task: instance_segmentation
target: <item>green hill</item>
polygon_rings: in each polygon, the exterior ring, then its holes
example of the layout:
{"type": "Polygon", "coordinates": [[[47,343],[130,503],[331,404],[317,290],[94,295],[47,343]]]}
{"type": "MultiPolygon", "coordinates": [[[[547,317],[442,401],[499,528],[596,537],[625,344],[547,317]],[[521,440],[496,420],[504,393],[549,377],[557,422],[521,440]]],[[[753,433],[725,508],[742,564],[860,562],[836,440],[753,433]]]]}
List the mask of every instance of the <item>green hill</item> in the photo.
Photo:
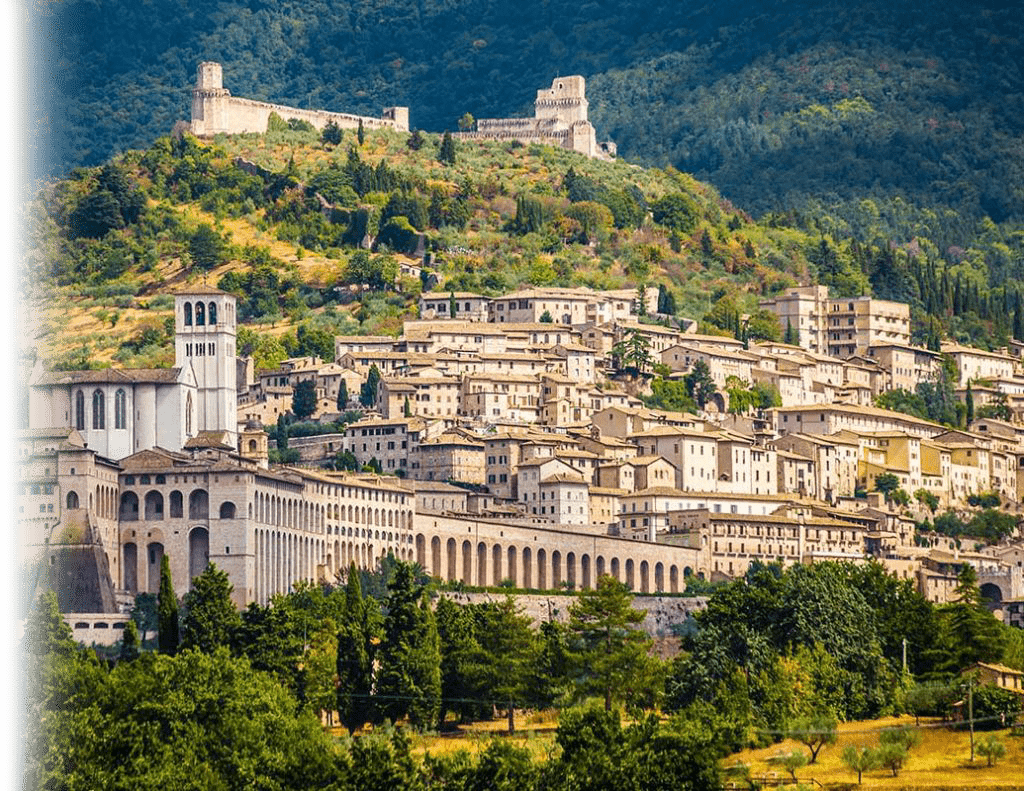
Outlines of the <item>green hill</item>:
{"type": "MultiPolygon", "coordinates": [[[[757,314],[757,299],[812,276],[807,259],[820,245],[816,238],[790,228],[757,224],[707,186],[675,170],[644,169],[622,162],[600,162],[551,146],[459,141],[455,165],[438,162],[440,136],[377,131],[360,146],[355,132],[345,132],[340,145],[326,145],[312,128],[282,123],[268,134],[220,137],[211,144],[160,137],[147,151],[133,151],[102,167],[81,169],[43,191],[27,212],[31,252],[21,273],[22,290],[40,306],[61,304],[61,313],[43,313],[37,341],[39,353],[61,367],[110,364],[169,365],[173,356],[167,328],[172,303],[167,293],[190,282],[206,282],[238,293],[240,318],[258,333],[245,339],[264,365],[290,354],[332,355],[332,334],[398,332],[403,318],[416,315],[417,294],[438,279],[441,293],[463,289],[498,295],[524,284],[659,289],[665,315],[705,317],[708,330],[734,334],[740,330],[740,313],[757,314]],[[423,279],[399,275],[401,266],[425,262],[423,279]]],[[[783,329],[760,318],[751,322],[755,331],[776,338],[783,329]]]]}

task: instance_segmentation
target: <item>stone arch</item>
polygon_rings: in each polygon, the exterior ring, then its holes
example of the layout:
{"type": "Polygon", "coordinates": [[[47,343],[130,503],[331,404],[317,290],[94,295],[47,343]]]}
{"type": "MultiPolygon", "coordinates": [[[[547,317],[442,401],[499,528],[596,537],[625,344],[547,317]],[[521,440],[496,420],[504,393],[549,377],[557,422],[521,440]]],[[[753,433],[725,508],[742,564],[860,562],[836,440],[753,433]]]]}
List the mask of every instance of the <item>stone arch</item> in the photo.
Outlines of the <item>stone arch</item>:
{"type": "Polygon", "coordinates": [[[997,584],[991,582],[987,582],[980,585],[981,598],[991,604],[1001,605],[1003,600],[1003,595],[1001,589],[997,584]]]}
{"type": "Polygon", "coordinates": [[[201,302],[197,302],[194,309],[195,325],[198,326],[203,326],[205,323],[205,305],[201,302]]]}
{"type": "Polygon", "coordinates": [[[79,389],[75,395],[75,428],[80,431],[84,431],[86,426],[85,409],[85,398],[83,390],[79,389]]]}
{"type": "Polygon", "coordinates": [[[193,527],[189,533],[189,588],[191,588],[191,580],[203,573],[209,562],[209,531],[204,527],[193,527]]]}
{"type": "Polygon", "coordinates": [[[545,550],[543,548],[539,548],[536,555],[537,565],[537,587],[542,590],[547,588],[547,573],[546,564],[547,558],[545,550]]]}
{"type": "Polygon", "coordinates": [[[191,326],[193,323],[193,319],[192,306],[191,302],[184,302],[184,326],[191,326]]]}
{"type": "Polygon", "coordinates": [[[511,580],[514,585],[516,585],[518,581],[517,567],[516,548],[510,545],[507,549],[507,562],[506,566],[507,570],[507,578],[511,580]]]}
{"type": "Polygon", "coordinates": [[[486,586],[488,578],[487,573],[487,548],[484,542],[479,542],[477,546],[477,577],[476,584],[480,586],[486,586]]]}
{"type": "Polygon", "coordinates": [[[502,547],[498,544],[494,544],[492,548],[492,558],[491,577],[493,585],[499,585],[502,579],[502,547]]]}
{"type": "Polygon", "coordinates": [[[469,540],[464,540],[462,546],[462,562],[463,560],[462,578],[463,584],[472,585],[472,562],[473,558],[472,545],[469,540]]]}
{"type": "Polygon", "coordinates": [[[674,564],[670,566],[670,572],[669,576],[670,580],[670,593],[679,593],[679,574],[678,567],[674,564]]]}
{"type": "Polygon", "coordinates": [[[552,586],[555,590],[560,587],[563,581],[561,555],[560,551],[554,550],[551,554],[552,576],[552,586]]]}
{"type": "Polygon", "coordinates": [[[164,500],[163,495],[158,491],[154,490],[148,492],[144,497],[145,521],[164,520],[164,500]]]}
{"type": "Polygon", "coordinates": [[[416,551],[416,562],[422,567],[426,568],[427,563],[426,554],[426,543],[425,536],[421,533],[417,534],[415,539],[416,551]]]}
{"type": "Polygon", "coordinates": [[[532,587],[532,564],[531,549],[525,546],[522,550],[522,571],[523,575],[522,586],[524,589],[528,589],[532,587]]]}
{"type": "Polygon", "coordinates": [[[591,560],[589,554],[583,554],[581,557],[581,587],[584,589],[589,589],[593,587],[591,579],[591,560]]]}
{"type": "Polygon", "coordinates": [[[640,592],[645,593],[650,593],[649,576],[649,565],[647,560],[642,560],[640,566],[640,592]]]}
{"type": "Polygon", "coordinates": [[[236,516],[236,507],[234,503],[230,501],[225,501],[221,503],[219,510],[219,519],[234,519],[236,516]]]}
{"type": "Polygon", "coordinates": [[[625,574],[626,578],[625,583],[627,587],[631,590],[635,589],[634,570],[634,563],[631,558],[626,560],[625,567],[625,574]]]}
{"type": "Polygon", "coordinates": [[[147,544],[147,592],[155,594],[159,592],[161,563],[164,552],[164,545],[160,542],[154,541],[147,544]]]}
{"type": "Polygon", "coordinates": [[[620,560],[616,557],[611,560],[611,575],[616,581],[621,581],[620,572],[620,560]]]}
{"type": "Polygon", "coordinates": [[[566,556],[566,582],[569,588],[575,590],[577,586],[576,571],[576,556],[574,552],[568,552],[566,556]]]}
{"type": "Polygon", "coordinates": [[[664,564],[660,561],[655,564],[655,591],[661,593],[665,591],[664,576],[664,564]]]}
{"type": "Polygon", "coordinates": [[[431,573],[433,577],[441,577],[441,559],[440,555],[441,551],[441,545],[439,537],[435,536],[431,538],[431,573]]]}
{"type": "Polygon", "coordinates": [[[683,575],[684,579],[693,576],[693,570],[690,566],[686,566],[683,571],[683,575]]]}
{"type": "Polygon", "coordinates": [[[139,505],[138,496],[133,492],[124,492],[120,498],[119,515],[119,521],[137,521],[139,517],[139,505]]]}
{"type": "Polygon", "coordinates": [[[123,545],[123,584],[125,589],[134,594],[138,593],[137,565],[138,561],[137,550],[137,545],[133,542],[128,542],[123,545]]]}
{"type": "Polygon", "coordinates": [[[66,508],[69,510],[76,510],[80,507],[79,496],[74,490],[67,492],[66,499],[66,508]]]}
{"type": "Polygon", "coordinates": [[[595,575],[596,579],[600,579],[600,577],[604,576],[606,572],[605,559],[602,555],[598,555],[596,559],[595,564],[595,575]]]}
{"type": "Polygon", "coordinates": [[[211,301],[208,305],[208,313],[207,311],[208,324],[212,326],[217,324],[217,308],[216,303],[211,301]]]}
{"type": "Polygon", "coordinates": [[[190,492],[189,499],[189,519],[207,519],[209,516],[209,497],[206,489],[197,489],[190,492]]]}

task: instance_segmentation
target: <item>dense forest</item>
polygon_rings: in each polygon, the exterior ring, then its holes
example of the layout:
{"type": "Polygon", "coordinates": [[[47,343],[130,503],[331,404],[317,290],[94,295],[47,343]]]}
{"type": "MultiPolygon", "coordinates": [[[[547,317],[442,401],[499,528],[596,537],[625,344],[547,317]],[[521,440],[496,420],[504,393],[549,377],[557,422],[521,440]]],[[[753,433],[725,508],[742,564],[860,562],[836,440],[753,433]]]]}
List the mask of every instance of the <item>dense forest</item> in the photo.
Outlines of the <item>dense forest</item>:
{"type": "MultiPolygon", "coordinates": [[[[160,595],[141,594],[120,645],[100,653],[74,644],[52,593],[42,596],[26,627],[25,659],[29,662],[23,725],[27,745],[23,788],[384,789],[720,789],[720,759],[749,745],[770,745],[791,737],[807,745],[812,763],[823,746],[834,743],[837,722],[901,714],[947,717],[962,694],[960,672],[978,660],[1023,666],[1022,632],[999,623],[985,607],[969,565],[961,576],[954,603],[938,608],[877,564],[754,565],[743,579],[713,587],[707,608],[673,629],[683,636],[683,652],[668,663],[655,657],[627,586],[606,575],[572,601],[566,619],[532,624],[510,596],[490,603],[460,604],[442,596],[420,568],[387,557],[373,573],[350,568],[345,588],[302,586],[264,606],[253,603],[240,613],[233,607],[227,574],[211,564],[179,602],[164,558],[160,595]],[[558,732],[546,751],[527,740],[495,739],[473,756],[466,750],[442,750],[413,758],[409,735],[502,717],[510,737],[526,709],[558,711],[558,732]],[[341,720],[333,731],[321,728],[316,717],[341,720]]],[[[978,730],[997,729],[1020,708],[1016,695],[1006,689],[975,684],[972,704],[978,730]]],[[[898,754],[877,756],[903,763],[915,743],[913,728],[900,730],[898,754]]]]}
{"type": "Polygon", "coordinates": [[[224,63],[226,84],[235,94],[290,104],[373,113],[392,103],[409,105],[414,125],[429,132],[452,128],[464,111],[487,118],[530,113],[534,93],[558,74],[579,73],[588,77],[591,114],[601,136],[610,136],[630,161],[680,168],[710,182],[749,212],[792,210],[829,214],[838,226],[856,235],[881,218],[891,231],[906,234],[905,215],[936,233],[948,208],[958,216],[949,244],[964,244],[981,218],[1020,223],[1022,216],[1021,20],[1013,8],[994,2],[957,2],[927,8],[911,2],[819,3],[791,0],[766,6],[726,1],[710,5],[610,3],[565,4],[554,0],[509,4],[480,1],[362,3],[155,0],[139,3],[76,1],[40,6],[35,20],[39,42],[35,98],[40,106],[39,163],[52,174],[78,164],[100,164],[114,151],[146,144],[187,114],[196,63],[210,58],[224,63]]]}

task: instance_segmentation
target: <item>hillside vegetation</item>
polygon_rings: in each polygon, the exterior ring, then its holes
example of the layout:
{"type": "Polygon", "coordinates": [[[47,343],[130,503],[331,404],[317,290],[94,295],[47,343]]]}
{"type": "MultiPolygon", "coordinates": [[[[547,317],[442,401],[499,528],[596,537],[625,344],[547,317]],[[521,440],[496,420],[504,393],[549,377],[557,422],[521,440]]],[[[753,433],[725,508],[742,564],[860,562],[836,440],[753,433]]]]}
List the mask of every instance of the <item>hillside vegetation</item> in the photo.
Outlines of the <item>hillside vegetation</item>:
{"type": "MultiPolygon", "coordinates": [[[[44,190],[28,211],[31,248],[21,283],[39,306],[56,295],[64,309],[58,314],[41,313],[39,352],[59,366],[170,364],[171,292],[187,284],[205,282],[238,294],[241,321],[263,332],[243,336],[261,364],[271,364],[291,353],[333,357],[331,337],[339,333],[398,333],[404,318],[416,316],[418,294],[426,286],[498,294],[525,285],[660,289],[663,313],[707,318],[709,331],[735,332],[740,310],[755,314],[759,297],[808,278],[808,254],[819,242],[801,231],[755,223],[707,186],[676,170],[643,169],[620,162],[598,162],[551,146],[458,142],[455,164],[439,162],[440,136],[388,132],[343,132],[340,144],[325,143],[313,129],[283,123],[267,134],[220,138],[208,145],[191,138],[160,138],[149,150],[130,152],[101,168],[84,168],[44,190]],[[400,276],[400,266],[426,260],[424,277],[400,276]]],[[[778,337],[777,323],[761,332],[778,337]]]]}

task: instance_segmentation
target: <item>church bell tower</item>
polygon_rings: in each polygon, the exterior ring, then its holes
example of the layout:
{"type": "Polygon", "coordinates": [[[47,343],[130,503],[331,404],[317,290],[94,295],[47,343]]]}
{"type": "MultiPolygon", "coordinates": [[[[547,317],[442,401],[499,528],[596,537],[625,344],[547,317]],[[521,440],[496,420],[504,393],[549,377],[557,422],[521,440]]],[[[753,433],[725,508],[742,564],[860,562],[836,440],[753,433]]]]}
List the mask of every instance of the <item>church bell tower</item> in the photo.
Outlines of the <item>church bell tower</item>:
{"type": "Polygon", "coordinates": [[[236,447],[238,438],[236,372],[236,298],[229,293],[207,286],[196,286],[175,294],[175,366],[182,368],[190,367],[194,373],[197,385],[197,397],[192,414],[186,414],[186,433],[191,437],[202,431],[228,432],[228,442],[236,447]]]}

